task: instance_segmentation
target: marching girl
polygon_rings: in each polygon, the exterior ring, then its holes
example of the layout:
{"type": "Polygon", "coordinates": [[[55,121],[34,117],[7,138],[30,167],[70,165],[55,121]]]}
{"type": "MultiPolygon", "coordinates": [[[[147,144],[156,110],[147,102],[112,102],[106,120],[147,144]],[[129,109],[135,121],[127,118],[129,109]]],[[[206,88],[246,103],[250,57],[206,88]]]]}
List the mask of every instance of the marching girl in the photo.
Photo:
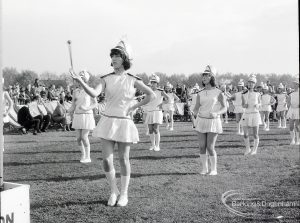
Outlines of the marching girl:
{"type": "Polygon", "coordinates": [[[276,94],[277,100],[277,106],[276,110],[278,119],[278,128],[286,128],[286,113],[288,109],[287,104],[287,95],[284,89],[285,89],[282,83],[280,83],[278,87],[278,94],[276,94]]]}
{"type": "MultiPolygon", "coordinates": [[[[80,85],[73,93],[72,102],[72,106],[68,111],[72,114],[73,118],[72,124],[72,128],[76,129],[77,135],[77,141],[79,148],[81,152],[81,156],[80,163],[91,163],[90,154],[90,144],[88,136],[90,131],[95,128],[95,121],[93,111],[93,109],[97,107],[96,97],[92,97],[86,93],[84,89],[80,85]]],[[[79,75],[82,81],[87,84],[91,75],[86,71],[80,71],[79,75]]]]}
{"type": "Polygon", "coordinates": [[[117,203],[118,206],[126,206],[128,202],[128,189],[130,178],[131,169],[129,159],[130,145],[139,141],[138,131],[133,121],[130,117],[130,113],[139,107],[147,103],[155,98],[153,91],[142,82],[140,78],[139,78],[126,72],[131,66],[130,56],[127,45],[123,39],[115,48],[111,49],[110,55],[111,59],[111,65],[115,72],[103,76],[100,78],[100,82],[95,89],[92,88],[86,84],[79,74],[75,74],[72,70],[70,72],[73,78],[78,81],[85,91],[89,95],[93,98],[97,96],[104,91],[106,99],[106,107],[96,127],[93,132],[93,136],[101,138],[102,142],[102,148],[103,168],[111,189],[111,194],[108,202],[108,206],[113,206],[117,203]],[[115,144],[117,144],[121,171],[121,194],[118,189],[116,182],[115,170],[113,162],[113,153],[115,144]],[[130,103],[134,99],[136,88],[140,90],[146,94],[145,99],[134,105],[130,103]],[[118,200],[119,193],[120,195],[118,200]]]}
{"type": "Polygon", "coordinates": [[[194,108],[193,114],[196,114],[195,129],[197,132],[199,141],[200,153],[200,158],[203,168],[201,174],[217,175],[217,155],[215,149],[215,145],[217,138],[218,134],[222,133],[222,124],[220,116],[226,112],[226,103],[224,95],[220,89],[216,88],[216,77],[215,79],[216,71],[212,67],[208,65],[202,75],[202,84],[205,88],[199,92],[197,96],[196,104],[194,108]],[[207,153],[208,153],[211,166],[210,173],[208,167],[208,158],[207,153]]]}
{"type": "Polygon", "coordinates": [[[160,138],[159,125],[161,125],[163,121],[163,117],[162,108],[163,99],[166,98],[169,103],[169,97],[165,92],[165,91],[159,88],[158,89],[158,84],[160,80],[160,79],[156,74],[152,74],[151,79],[150,77],[151,88],[157,97],[147,105],[148,110],[147,115],[145,121],[146,124],[148,124],[150,140],[151,142],[151,146],[149,150],[160,151],[160,138]]]}
{"type": "Polygon", "coordinates": [[[176,94],[172,91],[173,86],[168,82],[167,83],[165,87],[166,94],[169,96],[169,101],[163,104],[162,107],[164,112],[164,116],[166,121],[167,126],[165,127],[171,131],[175,130],[173,128],[174,122],[173,117],[175,109],[175,106],[174,101],[179,102],[180,100],[176,94]],[[170,117],[170,120],[171,128],[168,121],[170,117]]]}
{"type": "Polygon", "coordinates": [[[244,90],[244,82],[242,79],[238,82],[237,89],[238,87],[238,92],[234,93],[230,99],[231,99],[234,107],[234,111],[233,111],[235,114],[237,125],[237,134],[240,135],[244,135],[244,132],[240,122],[242,116],[244,112],[244,109],[242,105],[242,94],[244,90]]]}
{"type": "Polygon", "coordinates": [[[257,81],[256,82],[256,78],[254,75],[250,75],[250,77],[248,81],[248,91],[244,92],[242,96],[242,104],[245,109],[244,113],[241,119],[241,125],[243,126],[244,132],[244,140],[246,148],[244,155],[248,155],[249,154],[254,155],[257,153],[257,149],[259,144],[259,137],[258,133],[259,127],[262,124],[259,109],[261,102],[261,97],[260,93],[254,91],[254,88],[257,81]],[[254,142],[253,146],[254,145],[252,150],[250,149],[249,130],[252,129],[253,131],[254,142]]]}
{"type": "Polygon", "coordinates": [[[300,145],[299,133],[300,129],[299,106],[300,108],[299,101],[299,80],[297,80],[293,82],[293,84],[294,92],[290,93],[289,97],[288,98],[288,105],[289,109],[287,113],[287,117],[289,120],[290,131],[291,139],[291,145],[300,145]]]}
{"type": "Polygon", "coordinates": [[[269,117],[271,111],[272,113],[272,108],[271,106],[275,104],[276,101],[274,97],[272,97],[269,93],[269,88],[265,83],[262,88],[261,103],[260,112],[262,120],[263,125],[263,130],[268,131],[270,130],[270,122],[269,117]]]}
{"type": "MultiPolygon", "coordinates": [[[[222,84],[224,85],[221,85],[220,89],[223,93],[225,98],[226,103],[226,107],[228,110],[229,106],[229,100],[232,96],[228,91],[227,93],[226,84],[222,84]]],[[[225,113],[224,114],[225,118],[225,122],[223,119],[223,115],[221,116],[222,122],[223,120],[227,125],[228,123],[228,111],[227,109],[225,113]]]]}

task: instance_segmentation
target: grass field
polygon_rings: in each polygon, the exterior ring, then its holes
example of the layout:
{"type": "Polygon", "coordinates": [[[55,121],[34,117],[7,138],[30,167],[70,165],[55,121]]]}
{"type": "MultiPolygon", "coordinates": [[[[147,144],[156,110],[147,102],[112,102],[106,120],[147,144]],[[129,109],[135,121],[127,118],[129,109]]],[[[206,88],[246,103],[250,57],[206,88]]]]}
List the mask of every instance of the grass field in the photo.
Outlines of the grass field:
{"type": "MultiPolygon", "coordinates": [[[[257,156],[244,156],[244,147],[242,137],[235,134],[235,124],[232,120],[229,124],[224,124],[224,133],[218,137],[216,148],[218,155],[218,176],[203,176],[199,174],[200,170],[199,150],[196,135],[189,122],[175,122],[174,132],[166,131],[165,126],[161,127],[161,152],[149,151],[150,143],[143,125],[137,124],[140,134],[140,142],[132,146],[131,155],[132,174],[129,190],[129,205],[123,208],[106,206],[109,195],[109,188],[103,171],[101,167],[101,141],[91,137],[91,149],[92,163],[87,165],[79,163],[80,153],[77,149],[75,138],[75,132],[67,132],[51,131],[37,136],[29,135],[5,135],[4,172],[4,178],[6,182],[30,184],[31,215],[31,222],[38,223],[73,222],[277,222],[270,217],[282,215],[280,222],[296,222],[300,221],[299,202],[297,207],[241,207],[240,211],[256,213],[258,217],[251,219],[240,217],[229,212],[221,200],[222,194],[230,190],[243,189],[249,196],[268,201],[299,201],[299,146],[289,146],[289,129],[275,129],[275,123],[271,123],[271,132],[260,131],[260,144],[257,156]]],[[[119,185],[119,166],[116,152],[115,162],[119,185]]]]}

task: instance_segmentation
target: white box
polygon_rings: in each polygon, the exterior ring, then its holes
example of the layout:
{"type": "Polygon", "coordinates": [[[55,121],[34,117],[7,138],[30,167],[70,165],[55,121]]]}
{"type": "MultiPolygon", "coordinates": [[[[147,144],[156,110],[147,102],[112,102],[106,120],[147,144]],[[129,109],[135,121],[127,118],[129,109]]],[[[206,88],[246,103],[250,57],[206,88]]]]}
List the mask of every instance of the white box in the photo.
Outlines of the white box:
{"type": "Polygon", "coordinates": [[[30,223],[30,207],[29,190],[30,186],[28,185],[5,182],[4,183],[4,190],[0,192],[0,201],[1,203],[0,208],[1,206],[0,215],[0,223],[30,223]]]}

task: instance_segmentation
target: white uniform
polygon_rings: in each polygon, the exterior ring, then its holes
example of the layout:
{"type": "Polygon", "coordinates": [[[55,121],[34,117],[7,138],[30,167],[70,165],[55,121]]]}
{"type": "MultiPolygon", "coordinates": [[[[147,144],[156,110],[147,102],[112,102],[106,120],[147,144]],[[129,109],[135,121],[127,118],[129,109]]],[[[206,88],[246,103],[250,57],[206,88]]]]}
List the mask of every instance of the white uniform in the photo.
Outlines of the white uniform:
{"type": "Polygon", "coordinates": [[[129,107],[134,99],[135,94],[136,90],[134,86],[135,82],[138,78],[130,74],[126,73],[119,75],[112,73],[102,77],[105,83],[105,88],[106,106],[97,125],[92,134],[95,137],[99,137],[104,139],[118,142],[133,143],[137,143],[139,139],[138,131],[131,117],[127,113],[129,107]]]}
{"type": "Polygon", "coordinates": [[[268,112],[272,112],[271,101],[272,96],[268,94],[263,94],[261,97],[261,106],[259,110],[261,111],[268,112]]]}
{"type": "Polygon", "coordinates": [[[211,112],[215,112],[220,110],[221,106],[221,105],[218,99],[219,95],[222,94],[222,91],[216,88],[215,88],[208,90],[204,89],[198,93],[200,97],[200,105],[196,120],[195,121],[195,130],[202,133],[206,133],[210,132],[215,133],[222,133],[222,123],[220,118],[220,114],[217,118],[211,118],[210,115],[211,112]]]}
{"type": "Polygon", "coordinates": [[[79,106],[85,107],[89,107],[91,104],[91,100],[94,100],[82,89],[77,89],[74,94],[74,98],[75,108],[73,116],[72,127],[72,128],[76,129],[80,129],[93,130],[95,127],[95,121],[94,117],[93,112],[92,110],[86,111],[81,110],[79,106]]]}
{"type": "Polygon", "coordinates": [[[162,124],[163,120],[163,115],[162,111],[159,107],[159,106],[162,102],[163,101],[162,90],[158,89],[154,91],[156,98],[148,103],[147,108],[148,109],[147,114],[145,121],[146,124],[162,124]]]}
{"type": "Polygon", "coordinates": [[[291,104],[287,113],[287,118],[294,119],[300,119],[299,116],[299,91],[295,91],[297,92],[293,92],[288,96],[290,96],[291,104]]]}
{"type": "Polygon", "coordinates": [[[191,100],[192,98],[190,106],[190,111],[193,111],[196,104],[197,97],[197,93],[193,93],[192,95],[191,93],[191,100]]]}
{"type": "Polygon", "coordinates": [[[261,117],[259,111],[259,106],[260,106],[259,102],[259,98],[261,97],[260,93],[256,92],[250,92],[248,91],[247,93],[243,94],[244,99],[246,104],[248,104],[248,108],[246,108],[243,115],[242,116],[241,121],[241,125],[244,126],[252,127],[256,127],[262,124],[261,117]]]}
{"type": "Polygon", "coordinates": [[[162,107],[164,111],[164,112],[175,111],[174,103],[175,101],[174,93],[167,93],[168,97],[169,95],[169,99],[168,103],[164,103],[162,106],[162,107]]]}
{"type": "Polygon", "coordinates": [[[242,106],[242,92],[238,92],[236,93],[235,94],[235,100],[233,101],[234,111],[232,112],[237,113],[244,113],[244,108],[242,106]]]}
{"type": "Polygon", "coordinates": [[[287,102],[286,99],[287,95],[284,93],[280,93],[282,94],[276,94],[278,102],[276,110],[277,112],[286,111],[288,110],[287,106],[287,102]]]}

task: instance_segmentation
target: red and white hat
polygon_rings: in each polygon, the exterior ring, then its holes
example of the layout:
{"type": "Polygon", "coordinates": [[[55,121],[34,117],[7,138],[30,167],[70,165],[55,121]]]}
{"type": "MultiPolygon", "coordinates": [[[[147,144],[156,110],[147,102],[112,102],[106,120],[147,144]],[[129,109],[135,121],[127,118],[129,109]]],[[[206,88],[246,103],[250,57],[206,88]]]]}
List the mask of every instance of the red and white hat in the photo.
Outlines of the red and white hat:
{"type": "Polygon", "coordinates": [[[244,83],[243,79],[239,79],[241,80],[239,81],[237,86],[244,87],[244,83]]]}
{"type": "Polygon", "coordinates": [[[282,83],[281,82],[278,86],[278,89],[284,89],[284,87],[282,83]]]}
{"type": "Polygon", "coordinates": [[[127,37],[125,36],[123,36],[117,45],[117,46],[112,49],[112,50],[115,49],[116,49],[125,53],[125,55],[127,55],[130,61],[131,59],[132,61],[132,50],[129,44],[128,45],[127,37]]]}
{"type": "Polygon", "coordinates": [[[248,80],[248,82],[252,82],[256,83],[257,81],[256,76],[253,74],[251,74],[248,80]]]}
{"type": "Polygon", "coordinates": [[[89,81],[90,77],[90,73],[88,71],[84,70],[83,70],[79,72],[79,74],[84,81],[87,82],[89,81]]]}

